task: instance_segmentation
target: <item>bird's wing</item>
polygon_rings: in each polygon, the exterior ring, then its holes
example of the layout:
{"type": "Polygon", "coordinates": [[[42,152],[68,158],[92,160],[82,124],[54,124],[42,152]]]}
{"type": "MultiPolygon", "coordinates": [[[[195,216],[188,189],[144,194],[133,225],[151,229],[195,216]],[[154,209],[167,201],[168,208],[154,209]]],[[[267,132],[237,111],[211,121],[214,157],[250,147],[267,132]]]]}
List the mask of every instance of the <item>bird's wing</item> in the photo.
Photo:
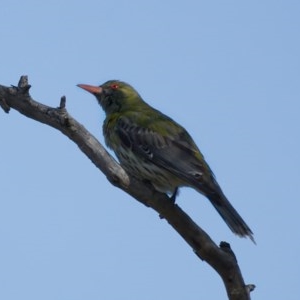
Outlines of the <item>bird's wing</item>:
{"type": "Polygon", "coordinates": [[[140,156],[156,165],[161,167],[167,170],[190,185],[195,187],[205,194],[216,188],[216,182],[213,174],[196,145],[186,130],[172,120],[159,119],[148,123],[146,127],[141,127],[125,117],[120,117],[116,126],[116,132],[124,146],[130,148],[135,154],[140,156]]]}
{"type": "Polygon", "coordinates": [[[164,120],[154,122],[155,126],[150,123],[143,127],[138,126],[129,121],[125,117],[121,117],[117,123],[116,132],[121,141],[126,147],[130,147],[133,152],[156,165],[161,167],[167,170],[191,186],[195,188],[209,199],[218,212],[233,232],[240,236],[249,236],[251,240],[255,243],[252,231],[231,204],[223,193],[214,176],[199,150],[190,136],[182,127],[175,123],[164,122],[164,120]]]}

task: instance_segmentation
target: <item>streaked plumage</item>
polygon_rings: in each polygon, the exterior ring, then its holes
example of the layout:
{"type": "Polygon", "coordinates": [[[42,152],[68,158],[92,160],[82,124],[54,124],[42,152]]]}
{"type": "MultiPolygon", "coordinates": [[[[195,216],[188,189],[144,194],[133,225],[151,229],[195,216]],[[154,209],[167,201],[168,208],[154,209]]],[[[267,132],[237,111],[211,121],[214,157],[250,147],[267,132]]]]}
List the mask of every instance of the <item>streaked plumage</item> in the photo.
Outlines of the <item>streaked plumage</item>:
{"type": "Polygon", "coordinates": [[[95,95],[106,114],[106,118],[103,125],[103,132],[107,146],[114,150],[123,168],[131,175],[141,180],[148,181],[159,191],[173,194],[175,198],[178,187],[187,186],[194,188],[207,197],[233,232],[242,237],[248,236],[253,241],[253,233],[224,195],[213,174],[200,151],[191,137],[185,129],[173,120],[152,107],[145,102],[133,87],[121,81],[111,80],[98,87],[83,84],[77,85],[95,95]]]}

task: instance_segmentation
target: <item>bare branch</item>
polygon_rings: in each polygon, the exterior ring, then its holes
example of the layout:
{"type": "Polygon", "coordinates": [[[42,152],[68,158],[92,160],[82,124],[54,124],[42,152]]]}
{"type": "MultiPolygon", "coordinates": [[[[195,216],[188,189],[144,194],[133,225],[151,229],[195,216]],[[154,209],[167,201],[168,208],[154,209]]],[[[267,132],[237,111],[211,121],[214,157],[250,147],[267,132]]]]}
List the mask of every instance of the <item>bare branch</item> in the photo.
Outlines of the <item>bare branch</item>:
{"type": "Polygon", "coordinates": [[[166,195],[156,191],[150,186],[133,178],[130,178],[118,163],[109,154],[93,135],[91,134],[67,112],[66,105],[66,98],[64,95],[60,101],[59,107],[55,108],[50,107],[33,100],[29,93],[30,87],[27,76],[21,76],[18,86],[6,87],[0,85],[0,106],[7,114],[11,108],[30,118],[55,128],[71,139],[81,150],[106,176],[111,183],[129,194],[137,200],[147,206],[153,209],[173,227],[192,248],[196,255],[201,259],[205,261],[215,269],[221,277],[226,287],[228,298],[231,300],[250,300],[250,292],[254,289],[254,285],[245,285],[244,281],[235,256],[228,243],[222,242],[219,248],[209,237],[178,205],[174,205],[166,195]]]}

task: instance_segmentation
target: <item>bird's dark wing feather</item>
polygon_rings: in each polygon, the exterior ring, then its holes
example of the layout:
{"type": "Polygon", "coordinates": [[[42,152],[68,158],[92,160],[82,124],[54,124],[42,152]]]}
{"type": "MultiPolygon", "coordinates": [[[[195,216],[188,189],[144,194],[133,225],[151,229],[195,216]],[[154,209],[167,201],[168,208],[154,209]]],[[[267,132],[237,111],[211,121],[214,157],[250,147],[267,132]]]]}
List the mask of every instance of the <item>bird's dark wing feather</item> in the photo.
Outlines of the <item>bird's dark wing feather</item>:
{"type": "MultiPolygon", "coordinates": [[[[208,194],[216,189],[218,186],[210,169],[199,150],[190,136],[181,126],[177,127],[175,132],[166,132],[168,131],[172,131],[172,129],[168,130],[164,127],[162,131],[170,134],[161,134],[159,130],[152,130],[151,126],[143,127],[138,126],[128,121],[126,117],[120,117],[117,123],[116,131],[121,141],[125,146],[130,148],[134,153],[152,162],[152,163],[165,169],[184,181],[189,185],[193,186],[203,193],[208,194]]],[[[166,124],[157,124],[162,126],[166,124]]]]}

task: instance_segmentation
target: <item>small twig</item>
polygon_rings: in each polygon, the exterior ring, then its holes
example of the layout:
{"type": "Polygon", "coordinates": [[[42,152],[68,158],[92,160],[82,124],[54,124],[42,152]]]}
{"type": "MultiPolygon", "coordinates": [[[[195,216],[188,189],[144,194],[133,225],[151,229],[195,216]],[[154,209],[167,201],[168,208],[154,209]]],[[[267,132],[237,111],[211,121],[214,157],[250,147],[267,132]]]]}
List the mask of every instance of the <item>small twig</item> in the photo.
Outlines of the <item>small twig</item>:
{"type": "Polygon", "coordinates": [[[58,108],[61,109],[65,109],[66,107],[66,96],[62,96],[60,100],[60,104],[58,108]]]}
{"type": "Polygon", "coordinates": [[[230,244],[224,241],[223,241],[221,242],[220,243],[220,249],[221,249],[225,252],[232,256],[235,260],[237,262],[236,256],[235,255],[231,248],[230,244]]]}
{"type": "Polygon", "coordinates": [[[28,76],[24,75],[22,76],[21,76],[19,81],[18,84],[18,88],[21,89],[26,89],[28,92],[29,90],[31,86],[31,85],[28,84],[28,76]]]}
{"type": "Polygon", "coordinates": [[[251,293],[249,292],[255,291],[253,290],[257,287],[253,284],[248,284],[247,286],[246,284],[246,289],[247,289],[249,294],[251,293]]]}

